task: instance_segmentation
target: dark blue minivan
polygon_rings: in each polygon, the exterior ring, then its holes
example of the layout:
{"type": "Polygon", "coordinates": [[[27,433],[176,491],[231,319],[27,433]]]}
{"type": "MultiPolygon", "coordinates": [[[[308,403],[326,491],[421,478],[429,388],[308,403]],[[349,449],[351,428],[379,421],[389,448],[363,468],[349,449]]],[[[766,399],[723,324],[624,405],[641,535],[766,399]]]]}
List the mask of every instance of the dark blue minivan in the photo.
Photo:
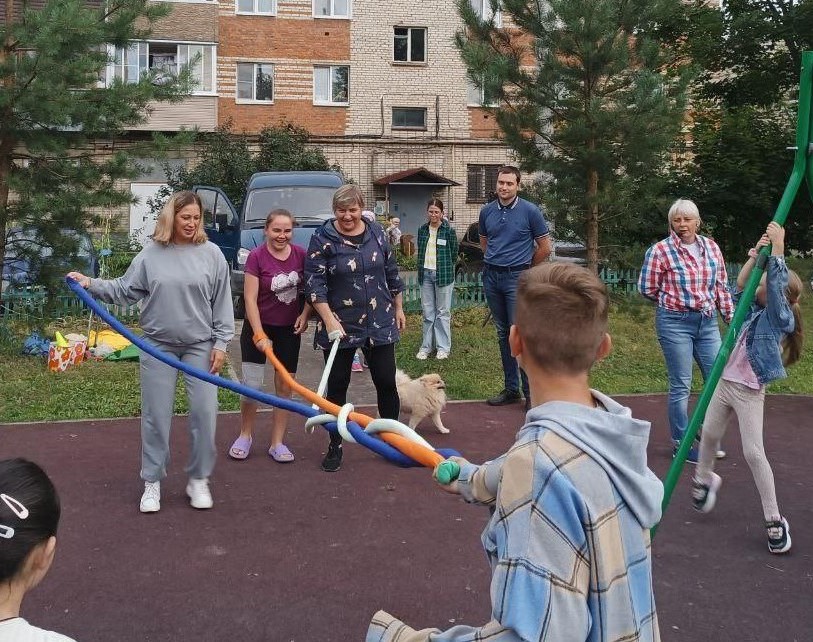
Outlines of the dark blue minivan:
{"type": "Polygon", "coordinates": [[[254,174],[249,181],[240,213],[221,189],[209,186],[194,186],[194,190],[200,197],[203,204],[204,225],[209,239],[222,250],[231,268],[231,283],[236,313],[241,319],[244,311],[243,295],[244,269],[250,251],[264,242],[263,233],[266,216],[272,209],[283,208],[289,210],[294,216],[297,224],[294,230],[292,242],[307,249],[312,232],[326,220],[333,217],[332,198],[334,193],[345,181],[340,173],[332,171],[289,171],[285,172],[262,172],[254,174]]]}

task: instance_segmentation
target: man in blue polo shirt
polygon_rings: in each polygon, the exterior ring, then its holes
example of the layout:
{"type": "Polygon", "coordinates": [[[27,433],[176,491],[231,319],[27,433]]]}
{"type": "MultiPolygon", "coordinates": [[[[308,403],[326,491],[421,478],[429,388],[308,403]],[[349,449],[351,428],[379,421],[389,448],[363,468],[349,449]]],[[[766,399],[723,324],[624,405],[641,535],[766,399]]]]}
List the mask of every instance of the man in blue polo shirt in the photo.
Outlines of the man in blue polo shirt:
{"type": "Polygon", "coordinates": [[[509,330],[514,321],[514,314],[518,278],[524,270],[547,259],[551,251],[551,242],[548,225],[539,207],[517,196],[521,177],[519,169],[512,166],[503,166],[498,170],[497,183],[497,199],[485,205],[480,211],[479,220],[480,245],[484,253],[483,283],[488,305],[496,327],[504,377],[504,389],[496,396],[487,400],[488,405],[503,405],[516,402],[522,398],[520,392],[520,376],[526,409],[530,409],[529,386],[527,376],[518,367],[517,361],[511,354],[508,339],[509,330]]]}

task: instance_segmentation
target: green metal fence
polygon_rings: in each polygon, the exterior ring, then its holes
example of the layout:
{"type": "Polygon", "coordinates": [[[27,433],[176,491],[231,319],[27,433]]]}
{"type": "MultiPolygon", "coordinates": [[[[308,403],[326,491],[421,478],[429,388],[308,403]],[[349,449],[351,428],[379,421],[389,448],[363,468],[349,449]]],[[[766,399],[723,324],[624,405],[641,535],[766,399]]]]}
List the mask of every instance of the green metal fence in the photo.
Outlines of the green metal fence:
{"type": "MultiPolygon", "coordinates": [[[[0,307],[0,322],[14,320],[25,321],[35,319],[50,319],[81,316],[87,314],[87,310],[80,300],[71,294],[59,295],[52,298],[50,307],[45,294],[40,288],[4,294],[0,307]]],[[[452,309],[462,309],[486,306],[486,302],[481,273],[464,273],[457,276],[453,289],[452,309]]],[[[612,293],[636,294],[639,271],[635,269],[612,270],[603,268],[599,275],[612,293]]],[[[421,312],[420,286],[415,273],[403,277],[404,287],[403,299],[405,312],[421,312]]],[[[103,304],[111,313],[121,320],[127,322],[137,321],[139,312],[137,305],[126,306],[103,304]]],[[[734,282],[741,267],[739,264],[729,264],[727,267],[730,284],[734,282]]]]}
{"type": "MultiPolygon", "coordinates": [[[[70,317],[79,317],[88,314],[88,310],[78,298],[72,294],[58,295],[48,298],[42,289],[30,289],[11,293],[4,293],[0,305],[0,323],[12,321],[28,321],[40,319],[54,319],[70,317]]],[[[125,322],[137,321],[139,314],[138,305],[126,306],[107,304],[103,304],[114,316],[125,322]]]]}

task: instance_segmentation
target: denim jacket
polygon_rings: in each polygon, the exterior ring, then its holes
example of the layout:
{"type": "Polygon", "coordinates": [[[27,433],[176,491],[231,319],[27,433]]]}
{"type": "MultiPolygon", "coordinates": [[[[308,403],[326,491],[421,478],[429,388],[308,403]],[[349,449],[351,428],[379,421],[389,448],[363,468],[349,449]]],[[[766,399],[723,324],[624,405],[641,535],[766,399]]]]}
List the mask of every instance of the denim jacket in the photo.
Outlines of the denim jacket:
{"type": "MultiPolygon", "coordinates": [[[[311,238],[305,261],[305,287],[307,299],[312,303],[327,302],[340,321],[347,335],[340,343],[341,348],[383,345],[397,342],[399,338],[395,317],[394,297],[403,290],[395,257],[386,238],[386,233],[378,223],[365,221],[365,230],[362,242],[358,245],[342,237],[336,230],[331,219],[316,230],[311,238]]],[[[314,338],[315,346],[327,350],[331,345],[321,320],[314,338]]]]}
{"type": "MultiPolygon", "coordinates": [[[[743,324],[742,332],[746,333],[746,353],[750,364],[760,384],[765,385],[770,382],[787,376],[783,363],[781,340],[795,329],[795,319],[786,295],[788,280],[788,270],[783,257],[770,256],[767,265],[767,305],[763,308],[755,300],[743,324]]],[[[736,302],[742,292],[738,290],[733,293],[736,302]]]]}

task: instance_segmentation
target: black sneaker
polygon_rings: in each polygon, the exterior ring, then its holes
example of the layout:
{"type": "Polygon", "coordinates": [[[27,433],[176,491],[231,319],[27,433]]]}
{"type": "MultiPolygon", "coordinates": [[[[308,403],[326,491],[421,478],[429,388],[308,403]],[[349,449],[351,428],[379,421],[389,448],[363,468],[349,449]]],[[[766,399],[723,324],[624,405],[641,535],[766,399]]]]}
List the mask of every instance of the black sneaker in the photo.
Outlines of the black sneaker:
{"type": "Polygon", "coordinates": [[[765,523],[768,539],[768,548],[771,553],[776,554],[781,554],[790,550],[791,546],[791,539],[789,531],[789,526],[787,520],[782,516],[779,521],[773,521],[765,523]]]}
{"type": "Polygon", "coordinates": [[[329,446],[327,453],[322,461],[321,466],[322,470],[326,472],[335,472],[341,469],[343,452],[340,444],[335,445],[331,443],[329,446]]]}
{"type": "Polygon", "coordinates": [[[501,406],[520,401],[522,397],[519,391],[511,391],[504,389],[497,395],[487,400],[487,404],[493,406],[501,406]]]}
{"type": "MultiPolygon", "coordinates": [[[[699,452],[697,447],[692,447],[689,451],[686,459],[686,463],[697,465],[699,457],[699,452]]],[[[678,449],[678,444],[673,447],[672,458],[674,459],[676,457],[678,449]]]]}
{"type": "Polygon", "coordinates": [[[721,477],[715,473],[711,473],[711,480],[709,484],[700,484],[697,480],[693,480],[692,498],[693,502],[693,506],[698,512],[708,513],[713,509],[716,503],[717,493],[721,487],[722,481],[721,477]]]}

